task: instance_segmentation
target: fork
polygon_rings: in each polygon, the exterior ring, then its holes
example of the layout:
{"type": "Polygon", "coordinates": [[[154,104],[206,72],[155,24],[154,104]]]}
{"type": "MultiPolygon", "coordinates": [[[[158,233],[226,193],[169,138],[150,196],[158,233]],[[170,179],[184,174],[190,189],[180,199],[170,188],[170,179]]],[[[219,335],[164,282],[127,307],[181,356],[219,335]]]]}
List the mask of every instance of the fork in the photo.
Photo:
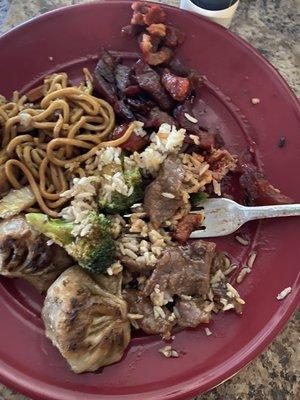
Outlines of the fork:
{"type": "MultiPolygon", "coordinates": [[[[300,204],[275,205],[250,207],[243,206],[227,198],[212,198],[199,203],[198,209],[190,212],[191,214],[204,213],[205,218],[201,229],[193,231],[190,236],[190,238],[203,238],[223,236],[228,235],[234,232],[248,221],[269,218],[295,216],[300,216],[300,204]]],[[[136,204],[132,207],[140,206],[142,204],[136,204]]]]}

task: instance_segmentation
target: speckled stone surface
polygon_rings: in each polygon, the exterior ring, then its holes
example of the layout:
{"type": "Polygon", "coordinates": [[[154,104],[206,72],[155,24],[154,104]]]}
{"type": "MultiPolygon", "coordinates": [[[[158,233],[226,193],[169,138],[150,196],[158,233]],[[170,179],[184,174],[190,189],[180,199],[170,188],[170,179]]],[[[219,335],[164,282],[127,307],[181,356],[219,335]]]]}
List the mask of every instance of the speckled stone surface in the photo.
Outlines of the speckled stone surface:
{"type": "MultiPolygon", "coordinates": [[[[275,341],[255,360],[231,379],[206,394],[197,397],[198,400],[300,400],[300,343],[299,339],[300,327],[300,311],[298,311],[275,341]]],[[[230,29],[245,39],[255,47],[276,67],[299,97],[300,94],[300,0],[241,0],[232,25],[230,29]]],[[[0,0],[0,32],[4,32],[10,28],[34,16],[62,6],[84,2],[79,0],[0,0]]],[[[26,397],[7,388],[0,384],[0,400],[28,400],[26,397]]],[[[162,2],[178,6],[179,0],[162,0],[162,2]]]]}

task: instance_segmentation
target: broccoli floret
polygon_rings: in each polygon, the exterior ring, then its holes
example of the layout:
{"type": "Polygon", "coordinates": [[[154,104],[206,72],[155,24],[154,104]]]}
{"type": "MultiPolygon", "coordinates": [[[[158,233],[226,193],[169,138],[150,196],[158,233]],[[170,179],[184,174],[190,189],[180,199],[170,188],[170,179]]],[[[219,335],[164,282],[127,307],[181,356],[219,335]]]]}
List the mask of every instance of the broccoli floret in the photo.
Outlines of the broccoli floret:
{"type": "Polygon", "coordinates": [[[208,195],[204,192],[203,191],[199,191],[199,192],[191,194],[190,199],[192,206],[195,207],[202,202],[208,198],[208,195]]]}
{"type": "Polygon", "coordinates": [[[111,265],[114,261],[116,250],[114,241],[110,229],[109,222],[105,216],[94,212],[89,213],[89,221],[92,225],[87,234],[83,237],[79,236],[75,238],[72,234],[75,224],[72,222],[68,222],[61,219],[52,219],[41,213],[32,213],[26,214],[26,220],[38,231],[51,239],[56,243],[64,248],[78,263],[82,267],[94,273],[98,274],[102,272],[111,265]]]}
{"type": "Polygon", "coordinates": [[[142,177],[140,172],[138,168],[133,169],[125,172],[124,177],[125,182],[128,187],[133,187],[133,191],[130,196],[126,196],[116,192],[112,194],[111,201],[109,201],[100,198],[98,202],[101,211],[107,214],[117,214],[126,212],[132,205],[142,200],[144,192],[142,185],[142,177]]]}

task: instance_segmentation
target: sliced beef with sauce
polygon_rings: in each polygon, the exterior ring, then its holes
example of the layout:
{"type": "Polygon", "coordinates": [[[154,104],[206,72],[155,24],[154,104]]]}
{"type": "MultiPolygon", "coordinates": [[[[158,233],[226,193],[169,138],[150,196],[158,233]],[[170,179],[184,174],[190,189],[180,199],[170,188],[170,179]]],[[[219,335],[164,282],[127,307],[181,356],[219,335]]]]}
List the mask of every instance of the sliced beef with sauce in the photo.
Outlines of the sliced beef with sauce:
{"type": "Polygon", "coordinates": [[[103,98],[113,105],[118,99],[117,94],[115,82],[115,70],[117,63],[114,57],[107,52],[109,51],[103,50],[101,56],[98,61],[94,71],[94,76],[95,78],[93,83],[95,92],[103,98]]]}
{"type": "Polygon", "coordinates": [[[198,135],[199,132],[205,131],[201,125],[198,120],[196,123],[190,121],[186,116],[186,114],[193,116],[194,97],[189,97],[189,98],[175,108],[174,113],[174,117],[177,123],[180,128],[184,128],[190,134],[198,135]]]}
{"type": "Polygon", "coordinates": [[[155,71],[147,64],[141,60],[138,60],[134,67],[136,80],[141,89],[142,89],[151,96],[152,99],[158,104],[160,108],[164,110],[168,110],[172,108],[173,102],[171,98],[165,90],[161,83],[159,74],[155,71]]]}
{"type": "Polygon", "coordinates": [[[206,242],[198,240],[184,246],[172,247],[167,248],[157,263],[155,268],[151,276],[147,282],[142,295],[148,296],[153,292],[156,285],[159,285],[160,291],[167,292],[170,296],[177,295],[199,296],[208,293],[210,282],[210,271],[213,258],[215,254],[215,244],[211,242],[206,242]]]}
{"type": "Polygon", "coordinates": [[[128,290],[123,292],[123,296],[127,302],[129,306],[129,313],[134,314],[139,314],[144,317],[141,319],[136,319],[135,322],[138,328],[144,331],[146,334],[151,335],[160,334],[165,339],[169,339],[171,335],[172,328],[176,323],[174,319],[170,318],[171,313],[166,307],[162,307],[163,315],[165,316],[155,316],[153,306],[149,298],[145,298],[139,291],[135,290],[128,290]]]}
{"type": "MultiPolygon", "coordinates": [[[[143,115],[148,115],[155,106],[155,105],[151,100],[144,98],[141,96],[133,98],[128,98],[127,101],[127,103],[131,108],[134,112],[137,112],[143,115]]],[[[149,118],[148,116],[147,119],[149,118]]]]}
{"type": "Polygon", "coordinates": [[[94,71],[94,74],[95,78],[93,83],[94,85],[94,90],[98,96],[102,97],[112,105],[118,100],[116,92],[116,89],[114,85],[106,81],[102,75],[101,74],[101,70],[97,65],[94,71]]]}
{"type": "Polygon", "coordinates": [[[202,299],[196,298],[189,300],[185,299],[181,299],[177,301],[175,305],[177,313],[177,324],[182,327],[190,327],[192,328],[197,326],[202,323],[208,323],[211,318],[211,311],[202,299]]]}
{"type": "Polygon", "coordinates": [[[115,77],[117,88],[122,92],[129,86],[131,85],[130,74],[131,76],[131,68],[128,66],[120,64],[117,64],[116,68],[115,69],[115,77]]]}
{"type": "Polygon", "coordinates": [[[117,61],[107,50],[103,49],[102,52],[101,58],[99,59],[97,64],[96,69],[103,78],[108,82],[112,84],[116,83],[115,82],[115,72],[117,65],[117,61]]]}
{"type": "Polygon", "coordinates": [[[147,117],[145,120],[145,128],[153,128],[157,129],[164,123],[166,123],[172,126],[172,125],[176,125],[174,118],[169,114],[168,113],[161,110],[157,107],[153,107],[155,108],[152,108],[147,117]]]}
{"type": "Polygon", "coordinates": [[[160,170],[158,177],[150,184],[146,187],[143,208],[148,215],[152,224],[155,228],[159,228],[162,224],[164,222],[172,218],[180,207],[184,205],[183,192],[183,182],[185,171],[179,159],[174,156],[169,156],[164,162],[160,170]]]}
{"type": "Polygon", "coordinates": [[[73,259],[68,255],[63,248],[54,244],[47,245],[47,238],[36,231],[27,223],[23,217],[17,216],[0,223],[0,274],[7,277],[13,278],[15,277],[24,279],[37,288],[40,292],[44,292],[62,272],[74,263],[73,259]]]}
{"type": "Polygon", "coordinates": [[[122,100],[117,100],[113,105],[114,110],[117,115],[123,120],[128,121],[132,121],[136,118],[135,117],[133,113],[124,100],[120,99],[122,100]]]}
{"type": "Polygon", "coordinates": [[[246,204],[251,206],[268,205],[276,205],[293,203],[293,200],[289,197],[281,194],[280,190],[271,185],[269,181],[265,178],[264,174],[259,171],[253,166],[245,166],[242,174],[240,178],[240,184],[244,191],[244,196],[246,204]]]}
{"type": "Polygon", "coordinates": [[[190,154],[194,152],[197,153],[201,152],[203,150],[206,152],[212,152],[212,150],[220,148],[224,145],[224,141],[219,133],[209,132],[199,129],[197,135],[194,134],[190,135],[186,135],[184,143],[186,147],[185,152],[190,154]]]}

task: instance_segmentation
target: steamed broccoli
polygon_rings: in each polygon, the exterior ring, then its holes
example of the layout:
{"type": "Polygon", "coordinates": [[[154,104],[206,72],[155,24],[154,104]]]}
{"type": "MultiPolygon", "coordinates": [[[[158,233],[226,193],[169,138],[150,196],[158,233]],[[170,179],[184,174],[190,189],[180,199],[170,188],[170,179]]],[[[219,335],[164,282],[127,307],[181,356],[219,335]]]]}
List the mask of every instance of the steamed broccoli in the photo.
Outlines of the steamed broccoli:
{"type": "Polygon", "coordinates": [[[26,220],[38,231],[51,239],[56,243],[64,248],[78,263],[82,267],[94,273],[101,273],[113,263],[116,251],[115,244],[110,231],[109,222],[104,215],[91,211],[89,215],[89,222],[92,226],[88,232],[83,238],[79,236],[75,238],[72,233],[75,225],[73,222],[68,222],[61,219],[52,219],[41,213],[32,213],[26,214],[26,220]]]}
{"type": "Polygon", "coordinates": [[[128,187],[133,187],[133,191],[130,196],[126,196],[117,192],[113,192],[111,201],[99,198],[98,203],[101,211],[107,214],[114,214],[123,213],[127,211],[133,204],[138,202],[143,199],[142,177],[138,167],[131,170],[124,172],[124,181],[128,187]]]}

